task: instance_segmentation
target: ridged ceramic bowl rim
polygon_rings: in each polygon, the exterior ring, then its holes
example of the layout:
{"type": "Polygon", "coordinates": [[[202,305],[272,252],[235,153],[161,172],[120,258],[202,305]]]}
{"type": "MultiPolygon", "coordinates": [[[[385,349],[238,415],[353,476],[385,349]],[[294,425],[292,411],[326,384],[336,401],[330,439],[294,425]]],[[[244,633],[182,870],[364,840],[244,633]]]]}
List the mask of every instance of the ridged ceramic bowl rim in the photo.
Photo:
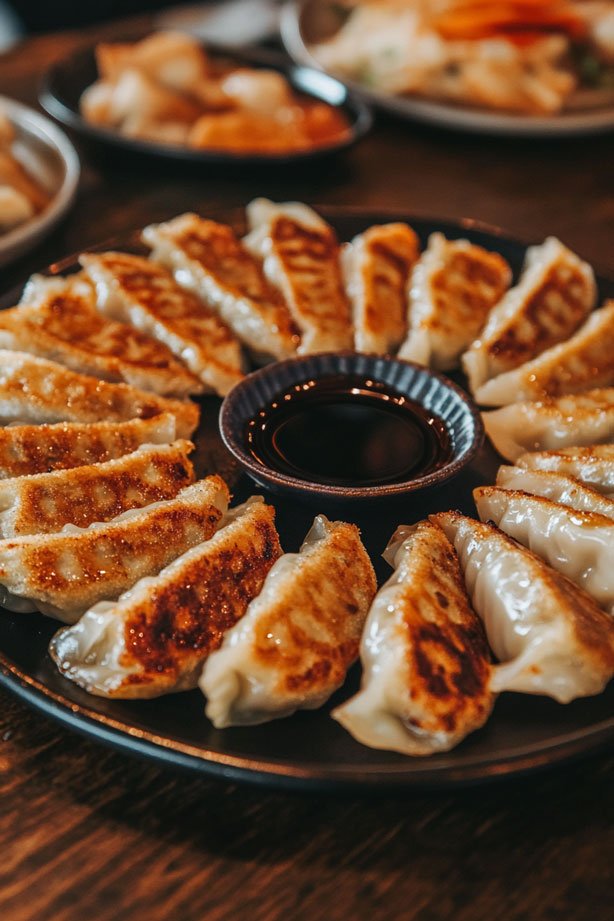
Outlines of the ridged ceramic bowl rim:
{"type": "Polygon", "coordinates": [[[467,393],[448,378],[423,366],[397,358],[343,351],[317,354],[293,358],[271,364],[248,375],[230,391],[224,400],[220,412],[219,427],[225,445],[245,470],[261,485],[276,491],[292,492],[299,495],[343,501],[370,500],[410,494],[439,485],[457,475],[473,458],[481,446],[484,438],[484,428],[479,410],[467,393]],[[345,373],[350,374],[365,374],[377,381],[383,381],[437,415],[444,422],[452,440],[453,458],[442,467],[407,481],[366,487],[338,486],[303,480],[280,472],[256,460],[247,448],[245,434],[247,423],[277,395],[289,387],[310,379],[345,373]],[[451,424],[432,402],[435,387],[452,398],[460,413],[451,424]],[[455,431],[462,419],[470,428],[465,446],[459,449],[455,431]],[[399,376],[412,370],[415,374],[407,387],[387,378],[396,368],[399,376]],[[427,390],[421,385],[416,393],[414,386],[419,380],[431,385],[427,390]]]}

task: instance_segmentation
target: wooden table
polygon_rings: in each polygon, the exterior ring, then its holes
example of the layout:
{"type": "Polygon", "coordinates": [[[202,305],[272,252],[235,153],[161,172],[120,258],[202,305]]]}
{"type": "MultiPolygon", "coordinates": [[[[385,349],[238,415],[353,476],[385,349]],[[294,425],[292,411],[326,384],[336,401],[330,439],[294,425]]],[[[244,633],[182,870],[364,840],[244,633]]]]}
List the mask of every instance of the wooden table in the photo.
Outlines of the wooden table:
{"type": "MultiPolygon", "coordinates": [[[[200,921],[286,919],[403,919],[473,921],[598,921],[612,917],[612,755],[604,754],[529,778],[461,791],[380,798],[296,796],[228,785],[157,769],[75,736],[0,693],[0,917],[5,921],[200,921]]],[[[76,207],[62,227],[36,251],[2,273],[2,290],[25,279],[29,272],[90,244],[190,208],[205,212],[212,204],[241,205],[257,194],[335,204],[400,208],[450,218],[469,216],[502,226],[515,235],[537,239],[554,233],[595,264],[613,273],[614,137],[545,142],[500,140],[451,134],[381,118],[372,135],[346,157],[324,169],[244,174],[156,167],[83,162],[83,178],[76,207]]],[[[0,92],[33,103],[41,74],[52,60],[89,37],[67,34],[32,40],[0,60],[0,92]]]]}

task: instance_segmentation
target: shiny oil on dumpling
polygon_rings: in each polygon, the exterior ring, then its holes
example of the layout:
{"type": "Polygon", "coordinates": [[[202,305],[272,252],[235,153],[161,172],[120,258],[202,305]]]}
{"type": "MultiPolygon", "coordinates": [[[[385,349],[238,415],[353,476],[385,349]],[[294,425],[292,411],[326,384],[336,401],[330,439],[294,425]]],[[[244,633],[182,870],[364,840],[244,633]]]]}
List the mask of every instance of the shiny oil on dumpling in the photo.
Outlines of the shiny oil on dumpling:
{"type": "Polygon", "coordinates": [[[475,399],[479,404],[492,406],[505,405],[519,401],[536,400],[568,394],[574,394],[595,388],[608,387],[614,383],[614,350],[611,345],[614,340],[614,301],[609,301],[601,308],[593,312],[581,328],[568,340],[549,349],[525,364],[488,381],[475,391],[475,399]]]}
{"type": "Polygon", "coordinates": [[[0,423],[27,422],[37,423],[72,422],[120,422],[135,418],[147,419],[162,413],[170,413],[175,417],[177,437],[188,438],[195,431],[199,420],[199,410],[196,403],[162,397],[122,383],[111,383],[73,372],[54,362],[32,356],[26,353],[0,350],[0,423]]]}
{"type": "Polygon", "coordinates": [[[284,359],[295,353],[298,340],[289,312],[279,292],[266,278],[259,262],[244,246],[231,227],[187,213],[179,216],[168,222],[147,227],[143,230],[142,238],[152,249],[152,258],[170,270],[179,284],[192,291],[218,312],[221,318],[259,360],[284,359]]]}
{"type": "Polygon", "coordinates": [[[282,552],[274,524],[274,509],[261,501],[253,500],[227,513],[221,528],[211,537],[177,558],[157,575],[142,579],[115,602],[101,602],[92,608],[75,624],[58,632],[51,641],[50,654],[64,675],[94,694],[119,698],[147,698],[195,687],[207,656],[221,644],[224,635],[243,615],[250,601],[261,589],[267,574],[282,552]]]}
{"type": "Polygon", "coordinates": [[[570,476],[544,470],[534,470],[517,467],[501,466],[497,472],[496,485],[505,489],[522,491],[537,496],[541,496],[579,511],[594,512],[614,520],[614,499],[608,497],[570,476]]]}
{"type": "Polygon", "coordinates": [[[164,413],[148,419],[135,419],[124,422],[66,423],[0,426],[0,479],[7,477],[16,477],[72,468],[99,462],[105,462],[133,452],[142,444],[168,444],[176,439],[176,419],[171,413],[164,413]]]}
{"type": "Polygon", "coordinates": [[[508,263],[498,253],[490,252],[466,240],[448,241],[441,232],[430,235],[427,248],[413,269],[409,283],[408,334],[399,351],[399,357],[441,370],[453,369],[458,365],[460,356],[475,338],[483,326],[491,310],[499,301],[511,282],[512,274],[508,263]]]}
{"type": "Polygon", "coordinates": [[[59,533],[18,537],[0,541],[0,605],[13,610],[38,610],[72,624],[86,610],[99,601],[115,599],[141,578],[154,574],[191,547],[207,539],[214,533],[227,509],[230,493],[221,477],[213,476],[183,489],[175,498],[128,511],[106,523],[94,523],[84,529],[69,525],[59,533]]]}
{"type": "Polygon", "coordinates": [[[614,524],[611,519],[599,513],[580,511],[540,496],[534,496],[524,492],[496,487],[479,487],[474,492],[474,498],[480,518],[495,524],[504,532],[536,553],[554,568],[576,583],[593,597],[601,606],[608,608],[614,605],[614,524]]]}
{"type": "Polygon", "coordinates": [[[286,716],[299,709],[313,709],[321,706],[344,681],[347,670],[358,655],[359,641],[368,609],[376,590],[375,574],[356,527],[342,522],[330,522],[323,516],[317,516],[298,554],[286,554],[277,561],[268,575],[261,592],[250,604],[244,617],[225,636],[222,645],[206,662],[199,685],[207,699],[206,714],[218,729],[233,725],[251,725],[286,716]]]}
{"type": "Polygon", "coordinates": [[[188,456],[194,446],[189,441],[178,441],[171,445],[145,445],[132,453],[117,459],[75,468],[0,480],[0,539],[22,535],[58,532],[67,524],[85,527],[94,522],[108,521],[129,510],[174,497],[182,489],[194,482],[194,471],[188,456]]]}
{"type": "Polygon", "coordinates": [[[386,553],[396,571],[377,594],[370,609],[361,640],[362,683],[360,692],[330,714],[360,742],[370,747],[393,750],[410,755],[426,755],[450,749],[487,720],[494,702],[494,696],[490,690],[490,653],[481,621],[471,607],[456,553],[441,528],[423,521],[413,528],[400,528],[386,553]]]}
{"type": "Polygon", "coordinates": [[[595,490],[609,497],[614,499],[614,445],[588,445],[590,446],[564,448],[557,452],[538,452],[522,454],[515,463],[521,467],[539,470],[554,471],[574,477],[595,490]]]}
{"type": "Polygon", "coordinates": [[[458,553],[473,606],[484,622],[489,645],[500,663],[492,668],[491,689],[495,693],[509,690],[550,696],[561,703],[600,693],[614,674],[614,620],[599,608],[595,601],[571,581],[547,565],[542,559],[512,540],[493,525],[476,521],[453,512],[436,514],[431,518],[443,529],[458,553]]]}
{"type": "Polygon", "coordinates": [[[520,455],[529,451],[555,450],[569,446],[593,444],[614,439],[614,388],[610,387],[535,401],[516,402],[495,410],[484,412],[482,416],[486,432],[496,450],[506,459],[515,462],[520,455]]]}
{"type": "Polygon", "coordinates": [[[97,307],[104,315],[131,325],[162,343],[194,373],[210,391],[224,396],[242,377],[243,361],[240,346],[235,336],[216,314],[192,293],[179,286],[165,269],[142,256],[110,251],[102,253],[87,253],[80,256],[80,261],[96,289],[97,307]]]}
{"type": "Polygon", "coordinates": [[[163,395],[184,396],[203,391],[203,385],[166,347],[126,324],[106,319],[95,309],[94,288],[78,276],[60,277],[34,276],[26,285],[20,306],[0,312],[0,348],[23,351],[58,362],[75,371],[113,382],[122,382],[163,395]]]}
{"type": "Polygon", "coordinates": [[[407,284],[410,272],[419,255],[419,242],[416,234],[407,224],[399,223],[372,226],[341,247],[341,262],[346,290],[352,308],[354,331],[354,346],[357,351],[368,353],[391,354],[397,350],[404,336],[407,323],[407,284]]]}
{"type": "Polygon", "coordinates": [[[308,206],[296,202],[276,204],[265,199],[256,199],[246,207],[249,233],[243,242],[250,252],[263,261],[265,275],[281,292],[301,335],[300,354],[352,348],[353,338],[350,308],[344,289],[341,271],[339,246],[333,229],[308,206]]]}
{"type": "Polygon", "coordinates": [[[491,313],[483,330],[462,359],[463,368],[468,378],[471,392],[475,394],[484,382],[520,366],[556,344],[565,340],[580,326],[594,306],[596,298],[596,285],[592,269],[555,238],[550,236],[542,245],[528,248],[521,278],[517,285],[509,290],[491,313]]]}

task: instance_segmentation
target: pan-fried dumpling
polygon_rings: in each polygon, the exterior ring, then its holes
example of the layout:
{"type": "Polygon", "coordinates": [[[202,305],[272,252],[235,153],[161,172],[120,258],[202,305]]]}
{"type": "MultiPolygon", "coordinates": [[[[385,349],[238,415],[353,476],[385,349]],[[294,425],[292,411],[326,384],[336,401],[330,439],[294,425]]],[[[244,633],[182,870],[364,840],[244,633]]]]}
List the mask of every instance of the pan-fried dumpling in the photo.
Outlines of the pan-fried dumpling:
{"type": "Polygon", "coordinates": [[[492,669],[491,690],[496,693],[506,690],[549,696],[564,704],[576,698],[600,693],[614,674],[614,621],[598,607],[592,598],[534,554],[518,544],[492,525],[475,521],[453,512],[431,516],[454,545],[460,558],[467,586],[475,609],[484,623],[489,644],[500,663],[492,669]]]}
{"type": "Polygon", "coordinates": [[[0,541],[0,606],[24,611],[24,601],[30,602],[30,610],[36,609],[71,624],[86,610],[101,600],[115,599],[144,576],[153,575],[189,548],[207,539],[214,533],[227,509],[229,494],[225,483],[216,475],[183,489],[174,499],[154,503],[141,509],[133,509],[106,523],[95,523],[84,529],[69,525],[60,533],[20,537],[0,541]]]}
{"type": "Polygon", "coordinates": [[[206,53],[199,41],[193,36],[170,30],[164,30],[153,33],[134,43],[97,43],[95,53],[98,72],[103,79],[114,81],[118,79],[125,70],[137,70],[169,89],[190,95],[195,84],[207,78],[209,70],[206,53]]]}
{"type": "Polygon", "coordinates": [[[195,214],[187,213],[165,223],[146,227],[142,235],[144,241],[153,249],[152,257],[171,271],[180,285],[192,291],[218,312],[223,320],[258,359],[284,359],[295,353],[298,341],[289,312],[277,289],[266,280],[260,264],[244,246],[229,226],[200,218],[195,214]]]}
{"type": "Polygon", "coordinates": [[[128,324],[162,343],[198,377],[209,390],[223,396],[242,378],[242,358],[240,346],[233,334],[214,312],[193,294],[180,287],[165,269],[144,257],[118,252],[84,253],[79,260],[96,287],[97,307],[104,315],[128,324]]]}
{"type": "Polygon", "coordinates": [[[22,351],[55,361],[75,371],[113,382],[122,382],[163,395],[185,396],[203,391],[203,385],[166,347],[128,325],[104,319],[95,308],[94,288],[79,276],[59,277],[34,276],[26,285],[20,306],[0,313],[0,348],[22,351]]]}
{"type": "Polygon", "coordinates": [[[250,232],[244,240],[245,246],[256,256],[262,259],[265,274],[271,282],[279,288],[301,333],[300,354],[352,348],[353,336],[349,305],[344,291],[341,273],[339,247],[335,233],[330,226],[311,209],[300,203],[275,204],[265,199],[256,199],[247,206],[247,216],[250,232]]]}
{"type": "Polygon", "coordinates": [[[135,419],[125,422],[69,423],[0,426],[0,479],[63,470],[117,458],[136,450],[141,444],[168,444],[176,439],[176,420],[172,414],[166,413],[147,419],[135,419]]]}
{"type": "Polygon", "coordinates": [[[479,404],[496,406],[527,400],[541,400],[545,397],[556,397],[566,394],[574,394],[593,388],[608,387],[614,383],[614,350],[611,345],[614,340],[614,301],[609,301],[601,309],[595,310],[578,332],[567,341],[548,349],[539,356],[516,369],[500,375],[488,381],[476,390],[475,399],[479,404]]]}
{"type": "Polygon", "coordinates": [[[466,240],[448,241],[441,232],[430,235],[427,248],[413,269],[409,284],[408,334],[399,351],[399,357],[441,370],[448,370],[457,367],[461,355],[481,330],[490,312],[509,286],[512,276],[508,263],[498,253],[490,252],[466,240]]]}
{"type": "Polygon", "coordinates": [[[192,442],[178,441],[171,445],[145,445],[129,455],[105,462],[64,470],[0,480],[0,539],[22,535],[58,532],[67,524],[85,527],[94,522],[108,521],[126,511],[171,498],[194,481],[194,470],[187,456],[193,448],[192,442]]]}
{"type": "Polygon", "coordinates": [[[606,496],[614,499],[614,445],[593,445],[584,447],[569,447],[556,452],[539,452],[523,454],[516,461],[518,466],[530,469],[555,471],[565,475],[572,476],[606,496]]]}
{"type": "Polygon", "coordinates": [[[555,450],[569,446],[593,444],[614,439],[614,388],[602,388],[555,398],[545,398],[539,401],[517,402],[496,410],[484,412],[482,416],[486,432],[496,450],[507,459],[515,462],[520,455],[528,451],[555,450]]]}
{"type": "Polygon", "coordinates": [[[510,289],[491,313],[482,332],[462,358],[463,368],[468,378],[471,391],[475,394],[485,381],[518,367],[556,344],[565,340],[578,329],[594,306],[596,298],[596,285],[592,269],[554,237],[549,237],[542,245],[528,248],[521,279],[516,286],[510,289]]]}
{"type": "Polygon", "coordinates": [[[50,653],[63,674],[90,692],[102,696],[125,698],[148,698],[196,687],[203,663],[211,652],[219,647],[225,633],[244,613],[251,599],[258,594],[271,567],[282,552],[274,524],[274,509],[254,500],[228,513],[223,526],[212,537],[192,548],[171,563],[156,576],[143,579],[121,596],[117,602],[99,602],[74,625],[60,630],[50,642],[50,653]]]}
{"type": "Polygon", "coordinates": [[[405,333],[407,321],[407,283],[411,269],[419,256],[419,242],[415,233],[407,224],[399,223],[372,226],[341,247],[341,262],[347,294],[351,302],[354,328],[354,346],[359,352],[382,354],[393,354],[400,344],[405,333]]]}
{"type": "Polygon", "coordinates": [[[481,487],[474,490],[474,498],[480,518],[493,523],[510,536],[540,556],[549,564],[589,593],[603,607],[614,606],[614,525],[611,519],[598,513],[578,511],[548,499],[523,492],[493,487],[481,487]]]}
{"type": "Polygon", "coordinates": [[[289,715],[298,709],[313,709],[321,706],[343,682],[348,668],[358,655],[359,640],[368,609],[376,590],[375,574],[356,527],[342,522],[330,522],[323,516],[317,516],[298,554],[286,554],[277,561],[268,575],[261,592],[250,604],[244,617],[225,636],[221,647],[207,659],[199,685],[207,699],[206,714],[218,728],[234,725],[250,725],[289,715]]]}
{"type": "Polygon", "coordinates": [[[386,553],[396,571],[375,597],[367,618],[361,642],[362,686],[358,694],[330,714],[360,742],[373,748],[394,750],[409,755],[425,755],[450,749],[486,721],[495,701],[489,687],[491,667],[489,651],[482,623],[470,605],[458,559],[450,543],[440,528],[427,522],[421,522],[415,528],[398,528],[386,553]]]}
{"type": "Polygon", "coordinates": [[[502,466],[498,469],[496,484],[507,490],[521,491],[546,498],[579,511],[592,512],[602,515],[614,521],[614,499],[605,496],[574,478],[559,473],[542,470],[534,470],[517,467],[502,466]]]}
{"type": "Polygon", "coordinates": [[[167,398],[143,391],[126,384],[110,383],[71,371],[56,363],[21,352],[0,350],[0,423],[25,422],[40,423],[65,421],[72,422],[119,422],[134,418],[146,419],[167,412],[175,416],[177,436],[188,438],[198,425],[199,411],[195,403],[167,398]]]}

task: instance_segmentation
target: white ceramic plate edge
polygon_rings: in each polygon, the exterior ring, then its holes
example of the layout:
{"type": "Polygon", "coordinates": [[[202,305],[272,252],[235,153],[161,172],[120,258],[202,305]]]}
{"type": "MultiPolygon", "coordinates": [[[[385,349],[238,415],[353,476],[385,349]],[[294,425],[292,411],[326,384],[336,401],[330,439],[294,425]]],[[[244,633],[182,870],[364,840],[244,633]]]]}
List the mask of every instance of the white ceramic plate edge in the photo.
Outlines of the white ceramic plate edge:
{"type": "Polygon", "coordinates": [[[80,174],[80,162],[76,150],[64,132],[46,117],[27,106],[8,97],[0,96],[0,110],[4,112],[13,123],[24,128],[37,136],[40,141],[57,154],[64,164],[64,175],[62,183],[46,208],[36,216],[8,232],[0,236],[0,266],[7,264],[31,248],[59,222],[71,205],[76,195],[80,174]]]}

